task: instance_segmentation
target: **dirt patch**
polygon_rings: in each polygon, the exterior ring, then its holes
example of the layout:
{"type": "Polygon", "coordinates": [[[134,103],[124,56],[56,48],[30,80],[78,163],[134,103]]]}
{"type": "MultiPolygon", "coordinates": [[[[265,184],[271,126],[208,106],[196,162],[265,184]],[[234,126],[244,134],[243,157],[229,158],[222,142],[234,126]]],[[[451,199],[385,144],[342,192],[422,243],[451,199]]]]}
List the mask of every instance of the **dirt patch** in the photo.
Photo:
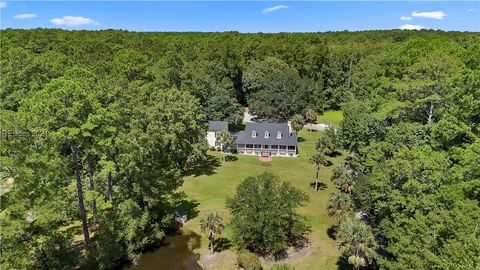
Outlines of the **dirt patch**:
{"type": "Polygon", "coordinates": [[[265,162],[270,162],[272,161],[272,157],[270,156],[261,156],[259,159],[260,161],[265,162]]]}
{"type": "Polygon", "coordinates": [[[310,256],[313,252],[315,247],[311,245],[308,246],[300,250],[296,250],[293,248],[289,248],[287,251],[287,257],[284,259],[279,260],[275,260],[271,258],[264,258],[264,262],[268,267],[272,267],[275,264],[283,263],[286,264],[290,264],[294,265],[295,263],[294,262],[303,258],[310,256]]]}
{"type": "Polygon", "coordinates": [[[216,269],[221,269],[232,268],[235,264],[236,263],[235,258],[235,254],[231,251],[227,250],[219,252],[211,253],[210,250],[203,250],[200,254],[200,263],[205,270],[216,269]]]}

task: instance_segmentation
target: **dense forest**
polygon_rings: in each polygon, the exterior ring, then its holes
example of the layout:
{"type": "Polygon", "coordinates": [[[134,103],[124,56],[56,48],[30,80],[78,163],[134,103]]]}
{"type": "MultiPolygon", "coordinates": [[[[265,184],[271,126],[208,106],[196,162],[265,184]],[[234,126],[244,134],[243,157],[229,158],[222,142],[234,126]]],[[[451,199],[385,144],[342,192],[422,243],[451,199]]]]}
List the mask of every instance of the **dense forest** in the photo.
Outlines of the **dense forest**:
{"type": "Polygon", "coordinates": [[[177,210],[187,203],[187,197],[177,189],[182,185],[182,177],[205,160],[208,147],[203,138],[207,120],[226,120],[234,127],[240,124],[245,106],[259,117],[272,120],[285,120],[310,111],[343,110],[345,117],[335,136],[335,145],[349,151],[349,160],[337,170],[336,178],[348,178],[348,199],[356,212],[362,213],[378,245],[371,263],[383,269],[478,269],[480,265],[480,108],[480,33],[429,31],[386,31],[258,34],[222,33],[140,33],[111,30],[102,31],[26,30],[1,30],[0,67],[2,145],[1,150],[1,180],[13,186],[1,195],[1,269],[30,269],[111,268],[125,261],[135,261],[142,252],[158,245],[177,210]],[[70,228],[80,224],[83,230],[84,248],[73,245],[76,236],[70,228]]]}

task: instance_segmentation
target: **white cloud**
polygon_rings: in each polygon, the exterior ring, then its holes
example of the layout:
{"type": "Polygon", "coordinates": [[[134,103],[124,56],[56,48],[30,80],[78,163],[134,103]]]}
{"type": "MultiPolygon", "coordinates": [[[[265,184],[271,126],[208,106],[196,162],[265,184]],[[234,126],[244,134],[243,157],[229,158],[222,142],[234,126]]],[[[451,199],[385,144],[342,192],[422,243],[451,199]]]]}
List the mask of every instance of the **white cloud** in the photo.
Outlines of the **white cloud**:
{"type": "Polygon", "coordinates": [[[401,15],[400,20],[412,20],[412,17],[408,16],[402,16],[401,15]]]}
{"type": "Polygon", "coordinates": [[[426,27],[419,25],[405,24],[401,26],[400,25],[399,29],[404,30],[420,30],[425,28],[426,27]]]}
{"type": "Polygon", "coordinates": [[[437,19],[441,20],[448,15],[442,11],[421,12],[414,11],[412,12],[412,16],[417,17],[419,17],[431,19],[437,19]]]}
{"type": "Polygon", "coordinates": [[[262,13],[269,13],[279,10],[284,9],[288,9],[289,7],[290,6],[282,5],[276,5],[278,6],[274,6],[264,9],[262,13]]]}
{"type": "Polygon", "coordinates": [[[8,3],[3,1],[0,1],[0,8],[4,8],[8,6],[8,3]]]}
{"type": "Polygon", "coordinates": [[[82,17],[78,16],[64,16],[61,18],[55,18],[49,21],[57,25],[75,26],[86,25],[99,25],[99,23],[89,18],[82,17]]]}
{"type": "Polygon", "coordinates": [[[471,8],[470,8],[465,11],[467,12],[473,12],[477,11],[477,9],[471,8]]]}
{"type": "Polygon", "coordinates": [[[13,18],[18,19],[29,19],[37,17],[37,14],[33,13],[27,13],[25,14],[20,14],[13,17],[13,18]]]}

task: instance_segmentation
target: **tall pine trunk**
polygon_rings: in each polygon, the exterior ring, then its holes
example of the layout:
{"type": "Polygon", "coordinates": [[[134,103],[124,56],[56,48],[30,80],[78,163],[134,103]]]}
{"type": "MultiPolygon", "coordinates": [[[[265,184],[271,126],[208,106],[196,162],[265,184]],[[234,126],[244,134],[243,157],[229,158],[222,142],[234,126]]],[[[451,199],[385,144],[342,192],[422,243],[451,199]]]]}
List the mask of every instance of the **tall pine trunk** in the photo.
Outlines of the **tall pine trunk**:
{"type": "Polygon", "coordinates": [[[77,194],[79,207],[82,221],[82,228],[84,236],[84,243],[86,247],[90,242],[87,219],[86,211],[85,209],[83,197],[83,190],[80,170],[78,157],[77,148],[73,142],[70,142],[70,146],[72,153],[75,172],[76,176],[77,194]]]}
{"type": "MultiPolygon", "coordinates": [[[[94,174],[94,164],[93,156],[90,154],[88,154],[88,162],[89,182],[89,189],[95,191],[94,174]]],[[[92,210],[93,216],[93,223],[96,224],[97,222],[97,214],[96,199],[94,198],[91,203],[92,210]]]]}
{"type": "Polygon", "coordinates": [[[112,204],[112,208],[115,209],[115,206],[113,196],[113,183],[112,174],[110,171],[108,174],[108,186],[107,195],[112,204]]]}

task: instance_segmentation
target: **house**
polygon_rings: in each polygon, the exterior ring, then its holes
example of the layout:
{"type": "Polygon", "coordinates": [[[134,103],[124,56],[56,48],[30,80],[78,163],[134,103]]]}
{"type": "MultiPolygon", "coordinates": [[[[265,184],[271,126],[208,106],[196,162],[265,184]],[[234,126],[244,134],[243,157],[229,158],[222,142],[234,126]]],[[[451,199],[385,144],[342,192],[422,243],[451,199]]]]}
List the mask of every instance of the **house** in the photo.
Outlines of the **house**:
{"type": "Polygon", "coordinates": [[[228,131],[228,123],[225,121],[209,121],[209,125],[206,136],[207,141],[210,147],[218,147],[220,146],[217,140],[218,138],[218,134],[222,131],[228,131]]]}
{"type": "Polygon", "coordinates": [[[239,154],[246,154],[268,156],[298,156],[297,137],[292,131],[290,126],[286,123],[254,123],[250,122],[246,124],[245,130],[238,133],[235,137],[235,145],[239,154]]]}

